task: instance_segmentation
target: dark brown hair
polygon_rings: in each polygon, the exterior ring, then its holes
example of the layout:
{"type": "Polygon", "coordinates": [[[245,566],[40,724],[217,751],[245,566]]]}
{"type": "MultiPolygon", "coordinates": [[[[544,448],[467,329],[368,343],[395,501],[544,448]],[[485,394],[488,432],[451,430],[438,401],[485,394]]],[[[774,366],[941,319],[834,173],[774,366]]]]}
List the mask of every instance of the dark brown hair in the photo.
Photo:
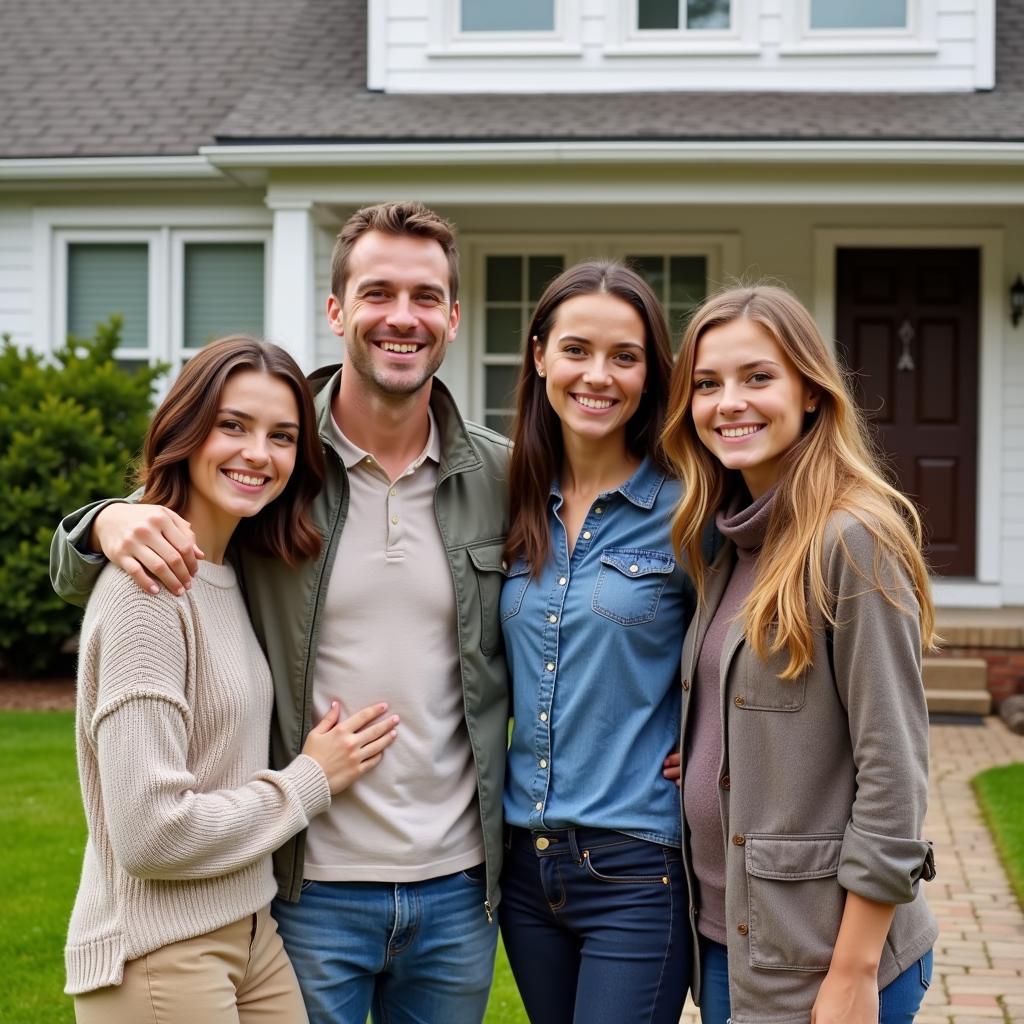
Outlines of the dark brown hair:
{"type": "Polygon", "coordinates": [[[561,468],[564,453],[560,420],[548,401],[543,380],[536,371],[533,338],[545,348],[560,305],[577,296],[602,293],[621,299],[637,312],[644,326],[646,357],[645,389],[636,411],[626,426],[626,442],[631,452],[640,458],[651,456],[662,469],[669,467],[661,451],[660,436],[666,412],[672,361],[669,331],[663,310],[653,291],[637,272],[618,262],[593,260],[574,265],[551,282],[540,298],[528,328],[516,394],[516,412],[509,477],[512,498],[511,523],[505,549],[506,561],[525,556],[533,574],[539,573],[547,557],[549,546],[548,505],[551,485],[561,468]]]}
{"type": "Polygon", "coordinates": [[[208,344],[187,362],[153,417],[145,439],[139,481],[144,488],[142,502],[164,505],[181,514],[189,496],[188,458],[204,444],[214,426],[221,396],[228,379],[235,373],[248,370],[266,373],[289,385],[300,413],[295,467],[283,492],[253,517],[241,519],[235,534],[240,543],[256,553],[281,559],[290,565],[320,553],[321,537],[312,520],[311,506],[324,481],[324,462],[311,395],[304,376],[292,357],[278,346],[243,335],[230,335],[208,344]]]}
{"type": "Polygon", "coordinates": [[[337,236],[331,257],[331,292],[338,300],[342,301],[348,275],[348,263],[354,244],[366,233],[375,231],[390,235],[407,235],[431,239],[439,244],[448,262],[449,278],[449,301],[452,306],[457,301],[459,281],[459,259],[454,226],[421,203],[413,201],[395,201],[364,207],[350,217],[337,236]]]}

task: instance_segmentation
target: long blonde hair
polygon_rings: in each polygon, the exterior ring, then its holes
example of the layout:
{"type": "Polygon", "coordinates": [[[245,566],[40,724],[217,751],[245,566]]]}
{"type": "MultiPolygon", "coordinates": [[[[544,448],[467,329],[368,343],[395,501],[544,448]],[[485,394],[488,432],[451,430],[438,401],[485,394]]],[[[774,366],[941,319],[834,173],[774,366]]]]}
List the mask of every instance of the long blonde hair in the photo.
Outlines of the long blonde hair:
{"type": "Polygon", "coordinates": [[[669,410],[663,435],[663,449],[684,482],[684,493],[672,520],[672,538],[677,554],[686,561],[703,604],[708,566],[702,554],[702,533],[738,481],[698,439],[691,413],[695,359],[698,343],[710,329],[745,318],[765,329],[795,366],[817,398],[815,412],[806,416],[802,435],[786,453],[753,586],[743,608],[746,638],[761,659],[785,650],[789,660],[781,678],[795,678],[811,665],[814,646],[810,610],[815,607],[830,626],[836,625],[833,601],[825,578],[823,557],[827,525],[834,512],[845,511],[860,521],[876,540],[873,586],[903,613],[918,615],[924,644],[931,647],[934,634],[934,614],[927,569],[921,553],[921,522],[913,503],[885,480],[860,414],[839,368],[807,309],[787,290],[767,284],[727,289],[710,297],[690,319],[672,377],[669,410]],[[892,586],[888,567],[909,580],[914,604],[904,603],[892,586]]]}

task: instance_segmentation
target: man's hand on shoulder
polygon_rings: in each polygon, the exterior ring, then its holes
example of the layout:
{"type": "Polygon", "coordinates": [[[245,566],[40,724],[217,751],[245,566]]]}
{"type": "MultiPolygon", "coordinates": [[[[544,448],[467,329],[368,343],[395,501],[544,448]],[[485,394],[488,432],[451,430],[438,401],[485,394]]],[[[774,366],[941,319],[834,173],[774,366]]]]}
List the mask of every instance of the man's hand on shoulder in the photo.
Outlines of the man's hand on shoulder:
{"type": "Polygon", "coordinates": [[[189,523],[174,511],[160,505],[115,503],[103,509],[96,517],[89,535],[89,545],[92,550],[99,551],[131,577],[139,588],[155,594],[159,592],[159,583],[177,596],[185,593],[198,569],[198,560],[204,557],[189,523]]]}

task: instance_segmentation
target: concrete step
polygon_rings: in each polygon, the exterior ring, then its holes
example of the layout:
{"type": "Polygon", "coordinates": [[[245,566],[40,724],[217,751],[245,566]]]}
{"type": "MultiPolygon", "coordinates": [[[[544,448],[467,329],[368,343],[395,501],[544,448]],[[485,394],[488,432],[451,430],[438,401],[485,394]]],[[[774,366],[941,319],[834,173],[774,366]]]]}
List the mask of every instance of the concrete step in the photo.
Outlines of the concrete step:
{"type": "Polygon", "coordinates": [[[929,712],[935,712],[984,715],[991,713],[991,695],[986,691],[982,693],[975,690],[949,690],[933,691],[925,690],[927,705],[929,712]]]}
{"type": "Polygon", "coordinates": [[[929,691],[968,691],[987,692],[987,664],[982,658],[925,657],[922,664],[925,689],[929,691]]]}

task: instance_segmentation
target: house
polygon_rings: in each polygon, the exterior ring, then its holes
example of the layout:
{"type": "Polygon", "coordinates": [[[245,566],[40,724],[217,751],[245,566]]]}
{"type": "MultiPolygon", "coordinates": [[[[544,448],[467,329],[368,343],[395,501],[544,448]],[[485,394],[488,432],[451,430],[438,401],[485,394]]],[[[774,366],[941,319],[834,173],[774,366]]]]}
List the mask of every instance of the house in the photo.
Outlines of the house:
{"type": "Polygon", "coordinates": [[[338,360],[338,344],[323,314],[332,236],[355,207],[385,198],[418,197],[455,221],[462,239],[464,325],[442,372],[468,415],[501,428],[505,421],[528,307],[555,270],[585,256],[610,255],[632,259],[658,288],[676,327],[706,291],[731,278],[769,276],[785,281],[804,299],[850,363],[903,487],[922,502],[941,607],[1005,608],[1024,604],[1024,327],[1011,320],[1011,284],[1024,270],[1024,0],[518,0],[175,0],[157,5],[100,0],[0,6],[0,31],[9,57],[0,69],[0,330],[40,350],[117,309],[125,314],[124,360],[182,360],[212,336],[229,328],[259,331],[287,346],[306,368],[338,360]]]}

